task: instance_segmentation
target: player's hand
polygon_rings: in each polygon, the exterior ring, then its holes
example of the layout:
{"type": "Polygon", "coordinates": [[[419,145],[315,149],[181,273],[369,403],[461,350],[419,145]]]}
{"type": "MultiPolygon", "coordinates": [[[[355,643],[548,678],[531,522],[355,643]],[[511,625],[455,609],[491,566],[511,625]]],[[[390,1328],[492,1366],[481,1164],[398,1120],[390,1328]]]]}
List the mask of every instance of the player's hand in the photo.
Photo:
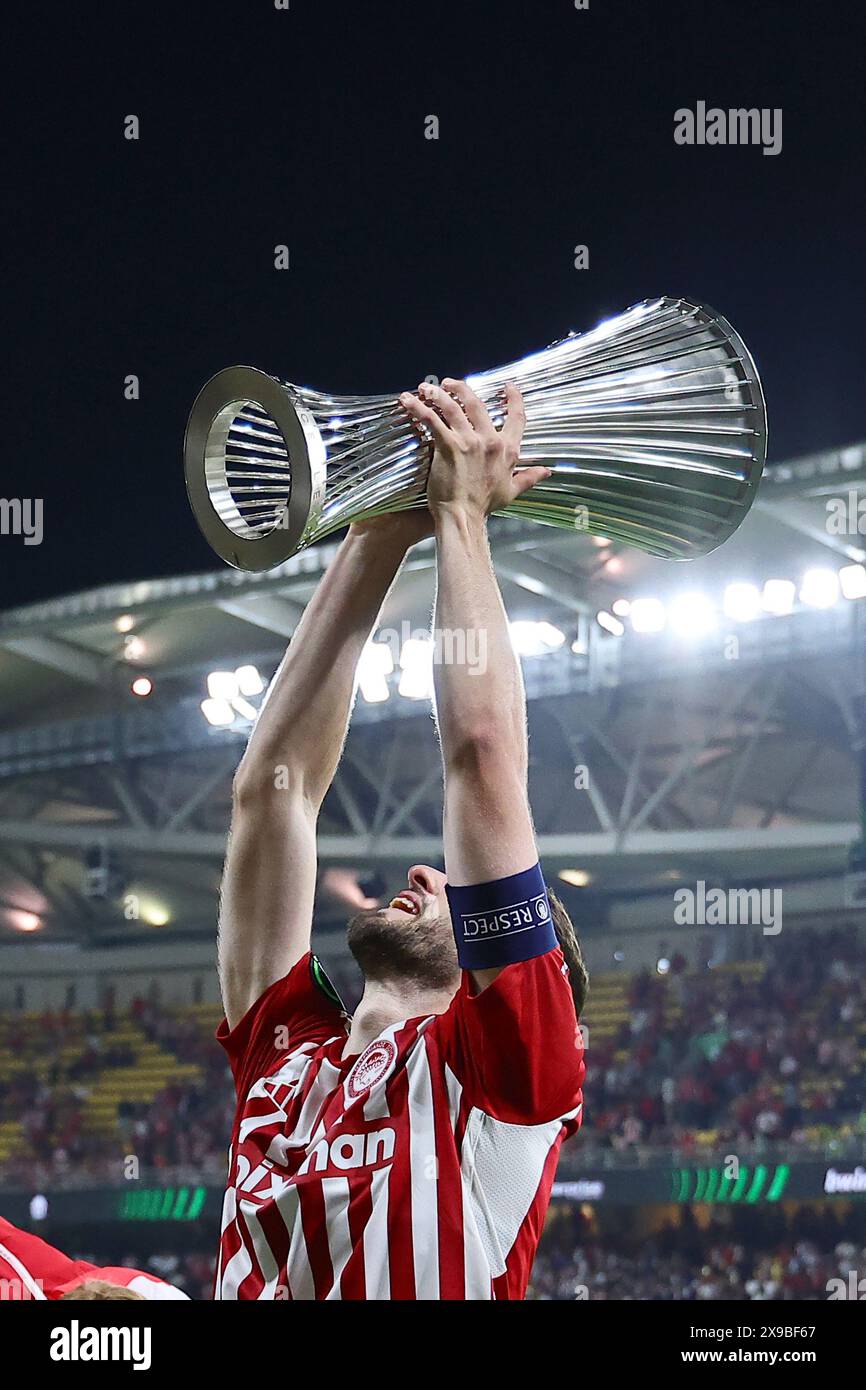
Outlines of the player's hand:
{"type": "Polygon", "coordinates": [[[505,386],[506,419],[500,431],[495,428],[485,405],[464,381],[446,378],[440,387],[423,381],[416,394],[404,393],[399,400],[412,418],[428,427],[436,443],[427,488],[428,505],[435,518],[438,512],[454,510],[481,517],[504,508],[553,472],[544,466],[518,466],[521,443],[525,426],[525,413],[521,393],[513,383],[505,386]]]}

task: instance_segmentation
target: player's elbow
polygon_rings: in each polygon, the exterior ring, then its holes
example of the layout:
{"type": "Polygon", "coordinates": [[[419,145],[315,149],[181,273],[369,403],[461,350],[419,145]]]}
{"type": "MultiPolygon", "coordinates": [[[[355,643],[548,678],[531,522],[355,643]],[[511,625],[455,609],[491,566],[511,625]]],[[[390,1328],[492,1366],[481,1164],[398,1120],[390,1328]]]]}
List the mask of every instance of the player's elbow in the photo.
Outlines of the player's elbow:
{"type": "Polygon", "coordinates": [[[515,806],[526,794],[525,762],[521,759],[519,746],[500,731],[480,729],[456,741],[444,758],[446,788],[467,787],[490,808],[515,806]]]}
{"type": "Polygon", "coordinates": [[[281,762],[276,754],[266,756],[261,753],[251,756],[247,752],[242,759],[235,772],[232,784],[232,803],[234,815],[239,815],[266,810],[278,796],[281,801],[302,801],[307,791],[300,770],[287,763],[281,762]]]}
{"type": "Polygon", "coordinates": [[[250,761],[245,755],[235,772],[232,783],[232,804],[234,812],[244,812],[260,803],[266,787],[265,772],[258,759],[250,761]]]}
{"type": "Polygon", "coordinates": [[[487,776],[491,770],[503,764],[511,764],[514,760],[514,746],[504,732],[496,727],[496,719],[492,718],[474,721],[460,730],[444,751],[446,769],[455,772],[468,773],[479,778],[487,776]]]}
{"type": "Polygon", "coordinates": [[[497,1117],[509,1123],[524,1125],[546,1124],[574,1114],[582,1104],[581,1087],[584,1075],[583,1067],[552,1056],[550,1070],[542,1078],[530,1067],[522,1067],[512,1054],[509,1058],[511,1064],[507,1075],[498,1082],[497,1097],[497,1117]]]}

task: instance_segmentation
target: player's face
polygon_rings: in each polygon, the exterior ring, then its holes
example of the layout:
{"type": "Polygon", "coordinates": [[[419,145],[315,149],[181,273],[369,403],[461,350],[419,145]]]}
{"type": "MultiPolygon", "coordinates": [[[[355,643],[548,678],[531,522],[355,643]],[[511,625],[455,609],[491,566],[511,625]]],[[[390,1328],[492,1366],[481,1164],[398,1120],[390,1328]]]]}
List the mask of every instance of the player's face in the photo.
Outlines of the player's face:
{"type": "Polygon", "coordinates": [[[408,870],[407,885],[392,897],[387,908],[382,910],[389,920],[399,924],[403,922],[428,922],[434,917],[449,917],[447,897],[445,892],[446,876],[441,871],[424,865],[414,865],[408,870]]]}
{"type": "Polygon", "coordinates": [[[414,865],[408,872],[406,886],[393,895],[386,907],[357,914],[348,925],[348,944],[366,979],[406,978],[439,989],[458,986],[459,971],[445,888],[446,876],[440,871],[425,865],[414,865]]]}

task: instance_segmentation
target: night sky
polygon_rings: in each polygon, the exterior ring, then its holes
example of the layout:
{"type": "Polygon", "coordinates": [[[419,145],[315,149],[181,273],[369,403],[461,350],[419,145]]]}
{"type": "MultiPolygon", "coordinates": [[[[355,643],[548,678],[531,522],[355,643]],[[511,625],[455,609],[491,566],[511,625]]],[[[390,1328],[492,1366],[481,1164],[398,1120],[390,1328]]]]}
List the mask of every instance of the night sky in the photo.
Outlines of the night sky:
{"type": "Polygon", "coordinates": [[[43,497],[46,533],[41,547],[0,536],[0,608],[114,581],[217,567],[185,502],[181,453],[185,418],[199,386],[220,367],[243,361],[285,378],[333,390],[397,392],[428,373],[457,374],[500,364],[646,297],[673,293],[707,301],[729,318],[755,354],[768,398],[771,461],[866,437],[864,6],[771,0],[592,0],[584,13],[571,0],[451,6],[292,0],[286,13],[269,1],[168,3],[35,6],[5,32],[18,91],[5,118],[7,224],[3,302],[7,356],[1,497],[43,497]],[[674,142],[674,111],[702,100],[710,106],[782,108],[784,145],[775,158],[754,147],[682,147],[674,142]],[[124,376],[140,377],[141,400],[124,400],[124,376]],[[290,270],[274,270],[274,246],[289,245],[290,270]],[[590,269],[574,270],[574,245],[589,246],[590,269]],[[140,139],[124,140],[124,117],[140,119],[140,139]],[[424,139],[427,116],[439,118],[439,140],[424,139]]]}

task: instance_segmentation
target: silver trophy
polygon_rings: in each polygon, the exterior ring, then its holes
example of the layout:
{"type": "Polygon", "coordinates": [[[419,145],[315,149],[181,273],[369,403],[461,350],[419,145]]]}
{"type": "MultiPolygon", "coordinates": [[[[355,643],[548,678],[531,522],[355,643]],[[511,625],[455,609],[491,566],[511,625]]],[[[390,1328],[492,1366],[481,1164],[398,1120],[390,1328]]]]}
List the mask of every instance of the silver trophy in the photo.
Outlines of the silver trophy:
{"type": "MultiPolygon", "coordinates": [[[[503,389],[512,380],[523,393],[527,419],[520,460],[550,466],[553,475],[520,497],[505,512],[533,521],[600,534],[660,557],[686,559],[706,555],[736,531],[754,498],[766,454],[766,412],[760,381],[750,353],[727,321],[711,309],[680,298],[647,299],[582,335],[573,334],[509,365],[466,378],[499,427],[504,417],[503,389]]],[[[185,437],[186,482],[192,509],[206,538],[222,560],[245,571],[266,571],[351,521],[422,505],[434,447],[429,433],[410,419],[394,395],[360,396],[333,395],[280,381],[254,368],[238,366],[221,371],[202,388],[191,410],[185,437]]]]}

